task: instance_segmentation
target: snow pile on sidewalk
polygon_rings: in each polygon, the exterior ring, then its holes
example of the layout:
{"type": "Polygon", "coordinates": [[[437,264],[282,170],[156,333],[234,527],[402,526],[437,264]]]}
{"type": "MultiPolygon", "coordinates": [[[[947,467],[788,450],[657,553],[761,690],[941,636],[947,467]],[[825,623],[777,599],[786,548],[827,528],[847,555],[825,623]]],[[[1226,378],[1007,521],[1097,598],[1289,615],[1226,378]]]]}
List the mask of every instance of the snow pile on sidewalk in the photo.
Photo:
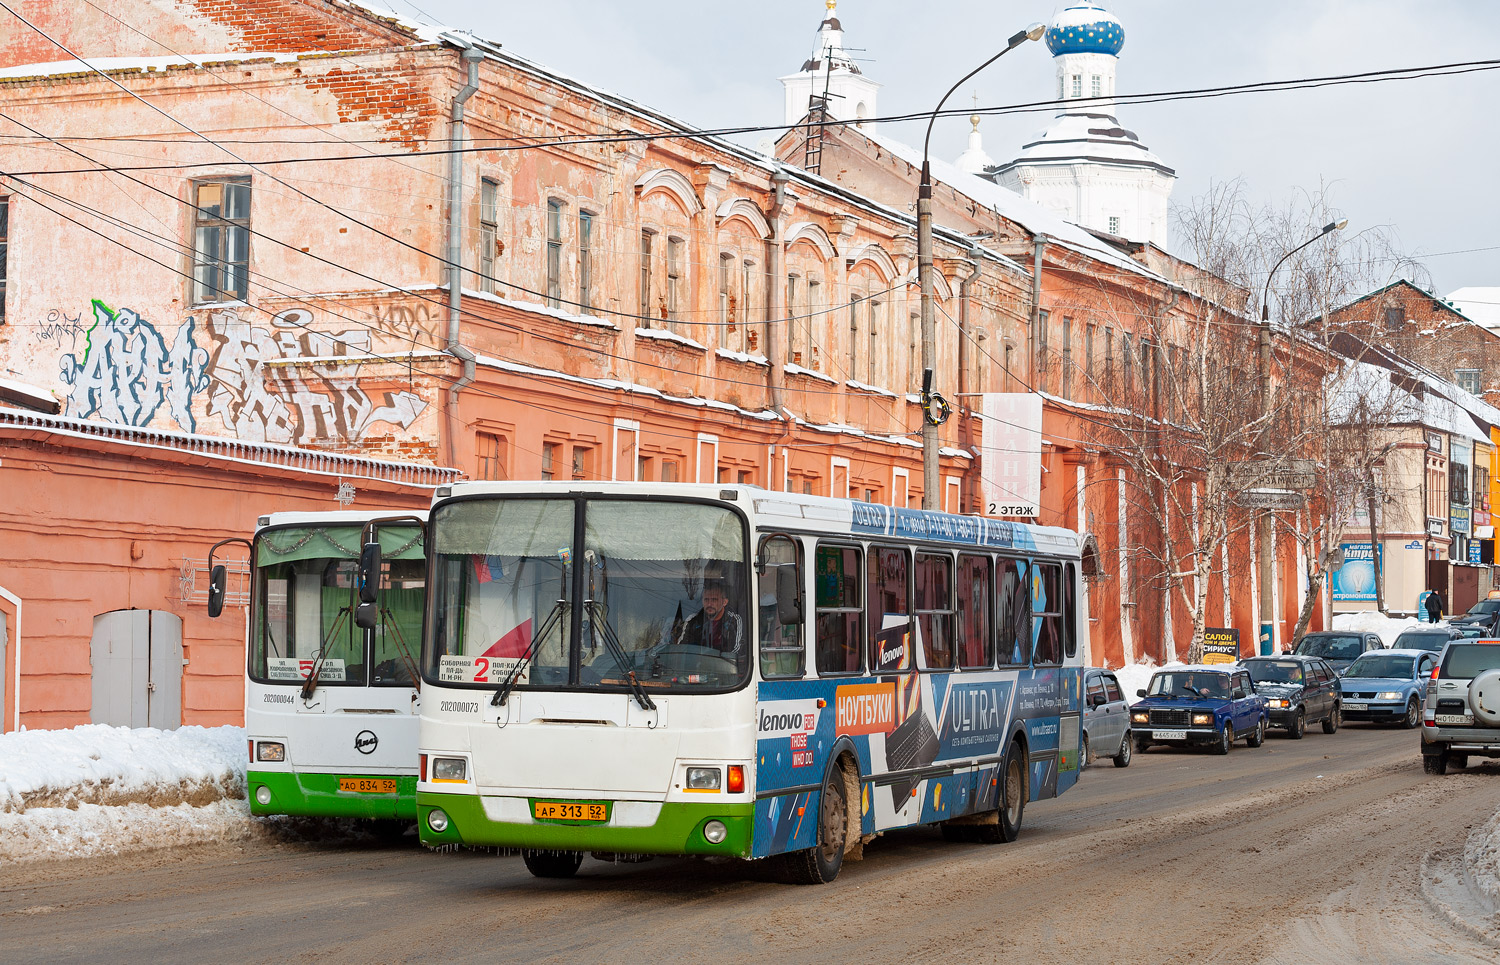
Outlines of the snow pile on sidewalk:
{"type": "Polygon", "coordinates": [[[1413,617],[1399,618],[1388,617],[1377,611],[1361,611],[1359,612],[1337,614],[1333,617],[1332,629],[1336,631],[1359,632],[1369,632],[1378,634],[1387,648],[1392,647],[1397,636],[1403,631],[1420,625],[1419,621],[1413,617]]]}
{"type": "Polygon", "coordinates": [[[1484,828],[1470,834],[1466,842],[1464,862],[1473,884],[1488,900],[1489,908],[1500,910],[1500,811],[1497,811],[1484,828]]]}
{"type": "MultiPolygon", "coordinates": [[[[1138,700],[1137,691],[1147,687],[1152,675],[1162,668],[1148,661],[1140,664],[1131,664],[1112,670],[1120,684],[1127,702],[1132,703],[1138,700]]],[[[1182,664],[1174,663],[1168,666],[1178,666],[1182,664]]]]}
{"type": "Polygon", "coordinates": [[[19,731],[0,735],[0,863],[98,855],[193,843],[239,839],[257,833],[244,798],[245,729],[238,727],[184,727],[171,731],[88,725],[68,730],[19,731]]]}

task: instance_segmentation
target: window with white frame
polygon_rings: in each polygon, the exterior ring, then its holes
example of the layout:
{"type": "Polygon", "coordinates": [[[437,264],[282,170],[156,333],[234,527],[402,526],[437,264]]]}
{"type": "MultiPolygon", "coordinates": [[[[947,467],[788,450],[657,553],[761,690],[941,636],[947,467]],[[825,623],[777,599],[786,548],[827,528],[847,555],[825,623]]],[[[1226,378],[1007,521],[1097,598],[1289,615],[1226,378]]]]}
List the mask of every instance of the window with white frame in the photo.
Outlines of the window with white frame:
{"type": "Polygon", "coordinates": [[[638,302],[641,324],[650,327],[654,315],[651,302],[652,292],[652,263],[654,243],[654,233],[648,229],[643,229],[640,234],[639,253],[638,302]]]}
{"type": "Polygon", "coordinates": [[[546,304],[552,308],[559,308],[561,304],[562,290],[562,202],[555,199],[548,199],[546,211],[546,304]]]}
{"type": "Polygon", "coordinates": [[[1100,97],[1103,92],[1102,79],[1100,75],[1094,74],[1091,78],[1091,96],[1096,97],[1100,97]]]}
{"type": "Polygon", "coordinates": [[[1472,394],[1477,395],[1481,394],[1480,369],[1457,369],[1455,373],[1455,381],[1459,387],[1472,394]]]}
{"type": "Polygon", "coordinates": [[[787,360],[794,364],[802,364],[801,340],[799,334],[802,328],[802,321],[798,316],[798,275],[789,272],[786,281],[786,297],[783,322],[786,330],[787,360]]]}
{"type": "Polygon", "coordinates": [[[680,320],[683,307],[682,293],[683,273],[684,268],[683,261],[685,242],[682,238],[669,237],[667,243],[667,318],[675,323],[680,320]]]}
{"type": "Polygon", "coordinates": [[[499,184],[495,179],[485,178],[481,180],[480,217],[480,273],[479,286],[482,291],[495,293],[495,260],[497,253],[498,227],[498,198],[499,184]]]}
{"type": "Polygon", "coordinates": [[[577,310],[584,314],[590,314],[593,308],[592,297],[594,266],[593,256],[594,250],[592,243],[594,216],[591,212],[579,210],[578,219],[578,234],[577,238],[578,256],[578,301],[577,310]]]}
{"type": "Polygon", "coordinates": [[[1110,234],[1119,235],[1121,227],[1121,218],[1118,216],[1109,216],[1108,221],[1108,230],[1110,234]]]}
{"type": "Polygon", "coordinates": [[[1071,95],[1076,98],[1083,96],[1083,79],[1081,74],[1073,74],[1071,80],[1071,95]]]}

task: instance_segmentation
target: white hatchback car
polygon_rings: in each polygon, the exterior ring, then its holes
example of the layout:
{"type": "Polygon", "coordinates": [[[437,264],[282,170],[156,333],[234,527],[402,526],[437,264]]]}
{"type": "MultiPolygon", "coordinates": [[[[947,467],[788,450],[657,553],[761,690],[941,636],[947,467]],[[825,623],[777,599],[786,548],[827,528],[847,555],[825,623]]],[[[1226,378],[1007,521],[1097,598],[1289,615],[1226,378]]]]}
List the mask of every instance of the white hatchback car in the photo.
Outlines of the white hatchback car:
{"type": "Polygon", "coordinates": [[[1464,768],[1470,756],[1500,758],[1500,639],[1452,641],[1443,649],[1436,672],[1427,686],[1421,731],[1421,751],[1425,772],[1442,776],[1449,766],[1464,768]]]}

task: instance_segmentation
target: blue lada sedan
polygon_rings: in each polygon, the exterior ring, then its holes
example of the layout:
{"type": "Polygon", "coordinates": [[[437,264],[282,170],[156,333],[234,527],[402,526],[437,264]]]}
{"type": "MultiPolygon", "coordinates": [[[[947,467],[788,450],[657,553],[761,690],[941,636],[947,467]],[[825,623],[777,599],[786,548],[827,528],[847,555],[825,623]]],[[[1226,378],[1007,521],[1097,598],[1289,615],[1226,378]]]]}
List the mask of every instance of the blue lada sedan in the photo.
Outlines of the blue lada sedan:
{"type": "Polygon", "coordinates": [[[1235,741],[1244,738],[1250,747],[1262,746],[1269,721],[1267,701],[1256,694],[1248,673],[1242,668],[1230,665],[1186,665],[1162,670],[1153,675],[1147,688],[1138,691],[1139,701],[1131,707],[1132,732],[1136,735],[1136,751],[1142,753],[1155,743],[1173,746],[1209,745],[1219,754],[1228,754],[1235,741]]]}

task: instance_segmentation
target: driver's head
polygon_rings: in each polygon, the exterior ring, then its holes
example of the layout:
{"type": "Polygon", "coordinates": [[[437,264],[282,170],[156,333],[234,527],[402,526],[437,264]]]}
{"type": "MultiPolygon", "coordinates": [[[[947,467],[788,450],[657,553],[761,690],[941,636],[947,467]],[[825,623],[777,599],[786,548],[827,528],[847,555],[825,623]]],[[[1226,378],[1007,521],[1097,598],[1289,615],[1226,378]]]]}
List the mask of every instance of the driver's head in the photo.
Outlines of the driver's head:
{"type": "Polygon", "coordinates": [[[703,594],[703,610],[712,619],[717,620],[721,618],[727,606],[728,600],[727,592],[723,586],[718,584],[710,584],[705,587],[703,594]]]}

